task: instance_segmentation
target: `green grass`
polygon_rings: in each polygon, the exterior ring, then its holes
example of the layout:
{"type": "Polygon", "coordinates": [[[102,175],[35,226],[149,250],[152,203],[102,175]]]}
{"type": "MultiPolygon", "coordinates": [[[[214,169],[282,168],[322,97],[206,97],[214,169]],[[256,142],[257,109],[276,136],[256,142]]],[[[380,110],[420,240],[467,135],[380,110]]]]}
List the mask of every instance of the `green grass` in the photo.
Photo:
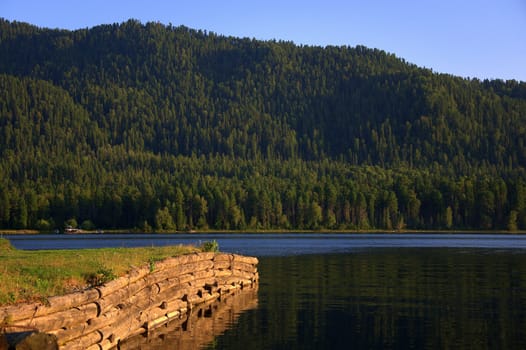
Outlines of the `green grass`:
{"type": "Polygon", "coordinates": [[[0,305],[10,304],[29,301],[44,300],[49,296],[66,294],[66,293],[87,288],[94,285],[100,284],[123,275],[134,267],[152,265],[153,262],[161,260],[167,257],[180,255],[186,253],[200,251],[200,249],[192,246],[178,246],[135,248],[111,248],[97,249],[28,251],[18,250],[12,247],[8,240],[0,238],[0,305]]]}

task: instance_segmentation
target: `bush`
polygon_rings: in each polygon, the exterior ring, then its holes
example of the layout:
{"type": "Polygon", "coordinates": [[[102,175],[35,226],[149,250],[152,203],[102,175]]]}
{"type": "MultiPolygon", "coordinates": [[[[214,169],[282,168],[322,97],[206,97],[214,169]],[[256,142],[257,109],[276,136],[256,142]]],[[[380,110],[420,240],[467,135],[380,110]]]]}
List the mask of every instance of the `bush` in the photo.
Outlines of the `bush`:
{"type": "Polygon", "coordinates": [[[36,228],[41,231],[51,231],[51,230],[53,227],[52,223],[50,221],[43,219],[39,219],[36,224],[36,228]]]}
{"type": "Polygon", "coordinates": [[[81,225],[80,228],[83,230],[91,231],[96,229],[94,228],[96,228],[94,223],[90,220],[84,220],[81,225]]]}
{"type": "Polygon", "coordinates": [[[75,218],[72,218],[68,219],[65,223],[66,228],[67,226],[71,226],[73,228],[77,228],[78,226],[77,220],[75,218]]]}
{"type": "Polygon", "coordinates": [[[211,241],[207,241],[202,243],[201,246],[201,250],[204,252],[218,252],[219,250],[219,245],[217,241],[215,240],[211,241]]]}
{"type": "Polygon", "coordinates": [[[113,269],[102,266],[94,273],[89,273],[85,275],[84,276],[86,283],[92,287],[97,286],[103,285],[103,284],[112,280],[116,279],[116,276],[113,270],[113,269]]]}

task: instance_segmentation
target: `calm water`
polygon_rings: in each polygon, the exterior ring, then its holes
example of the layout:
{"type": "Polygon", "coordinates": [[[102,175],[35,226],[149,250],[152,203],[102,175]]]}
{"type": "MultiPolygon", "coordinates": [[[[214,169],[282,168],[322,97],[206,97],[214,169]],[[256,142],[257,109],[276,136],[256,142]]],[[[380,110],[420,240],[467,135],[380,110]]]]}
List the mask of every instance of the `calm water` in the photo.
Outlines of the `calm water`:
{"type": "MultiPolygon", "coordinates": [[[[89,237],[70,236],[50,239],[30,237],[16,238],[11,241],[16,247],[29,249],[78,247],[156,245],[185,243],[217,239],[222,250],[259,256],[260,283],[257,293],[240,308],[230,308],[228,319],[211,323],[225,325],[217,328],[214,339],[207,338],[201,346],[206,349],[480,349],[526,349],[526,238],[522,236],[502,235],[317,235],[261,235],[167,236],[89,237]]],[[[174,338],[152,348],[172,348],[174,338]]],[[[190,338],[198,337],[199,331],[195,329],[190,338]]],[[[211,311],[207,317],[215,317],[211,311]]]]}
{"type": "Polygon", "coordinates": [[[207,349],[449,349],[526,349],[526,252],[485,249],[427,248],[376,248],[359,250],[344,254],[305,255],[261,258],[260,267],[261,278],[257,309],[246,311],[230,329],[216,339],[207,349]]]}
{"type": "Polygon", "coordinates": [[[388,248],[485,248],[500,249],[517,248],[526,249],[526,235],[485,234],[481,235],[473,234],[325,234],[255,234],[251,233],[241,234],[140,234],[94,234],[70,235],[60,234],[38,235],[5,235],[17,249],[72,249],[114,247],[160,246],[182,244],[199,244],[206,241],[217,240],[222,251],[255,256],[283,256],[309,254],[342,253],[355,251],[357,249],[388,248]]]}

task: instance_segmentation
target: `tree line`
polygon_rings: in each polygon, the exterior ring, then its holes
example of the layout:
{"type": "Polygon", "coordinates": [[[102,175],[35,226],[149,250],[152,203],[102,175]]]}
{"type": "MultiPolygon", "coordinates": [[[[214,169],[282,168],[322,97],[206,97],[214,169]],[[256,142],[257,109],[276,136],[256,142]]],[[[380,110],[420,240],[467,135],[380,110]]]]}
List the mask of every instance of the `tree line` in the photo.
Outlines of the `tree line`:
{"type": "Polygon", "coordinates": [[[379,50],[362,47],[303,47],[292,43],[228,37],[192,29],[134,21],[73,31],[52,30],[0,19],[0,227],[53,229],[72,222],[88,227],[170,230],[207,229],[391,229],[406,228],[445,229],[526,229],[526,145],[526,83],[514,81],[481,81],[434,73],[379,50]]]}

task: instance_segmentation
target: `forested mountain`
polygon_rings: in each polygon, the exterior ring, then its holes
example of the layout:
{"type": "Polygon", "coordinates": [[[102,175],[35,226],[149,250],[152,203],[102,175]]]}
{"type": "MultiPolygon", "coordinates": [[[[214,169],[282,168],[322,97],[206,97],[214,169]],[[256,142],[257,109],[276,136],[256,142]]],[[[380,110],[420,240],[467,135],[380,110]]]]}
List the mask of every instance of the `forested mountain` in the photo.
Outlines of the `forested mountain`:
{"type": "Polygon", "coordinates": [[[200,228],[228,229],[283,228],[293,229],[442,228],[526,229],[526,83],[514,81],[484,81],[437,74],[379,50],[362,47],[323,47],[299,46],[292,43],[235,38],[191,29],[134,21],[73,31],[52,30],[0,19],[0,227],[53,229],[73,219],[85,226],[177,230],[200,228]]]}

